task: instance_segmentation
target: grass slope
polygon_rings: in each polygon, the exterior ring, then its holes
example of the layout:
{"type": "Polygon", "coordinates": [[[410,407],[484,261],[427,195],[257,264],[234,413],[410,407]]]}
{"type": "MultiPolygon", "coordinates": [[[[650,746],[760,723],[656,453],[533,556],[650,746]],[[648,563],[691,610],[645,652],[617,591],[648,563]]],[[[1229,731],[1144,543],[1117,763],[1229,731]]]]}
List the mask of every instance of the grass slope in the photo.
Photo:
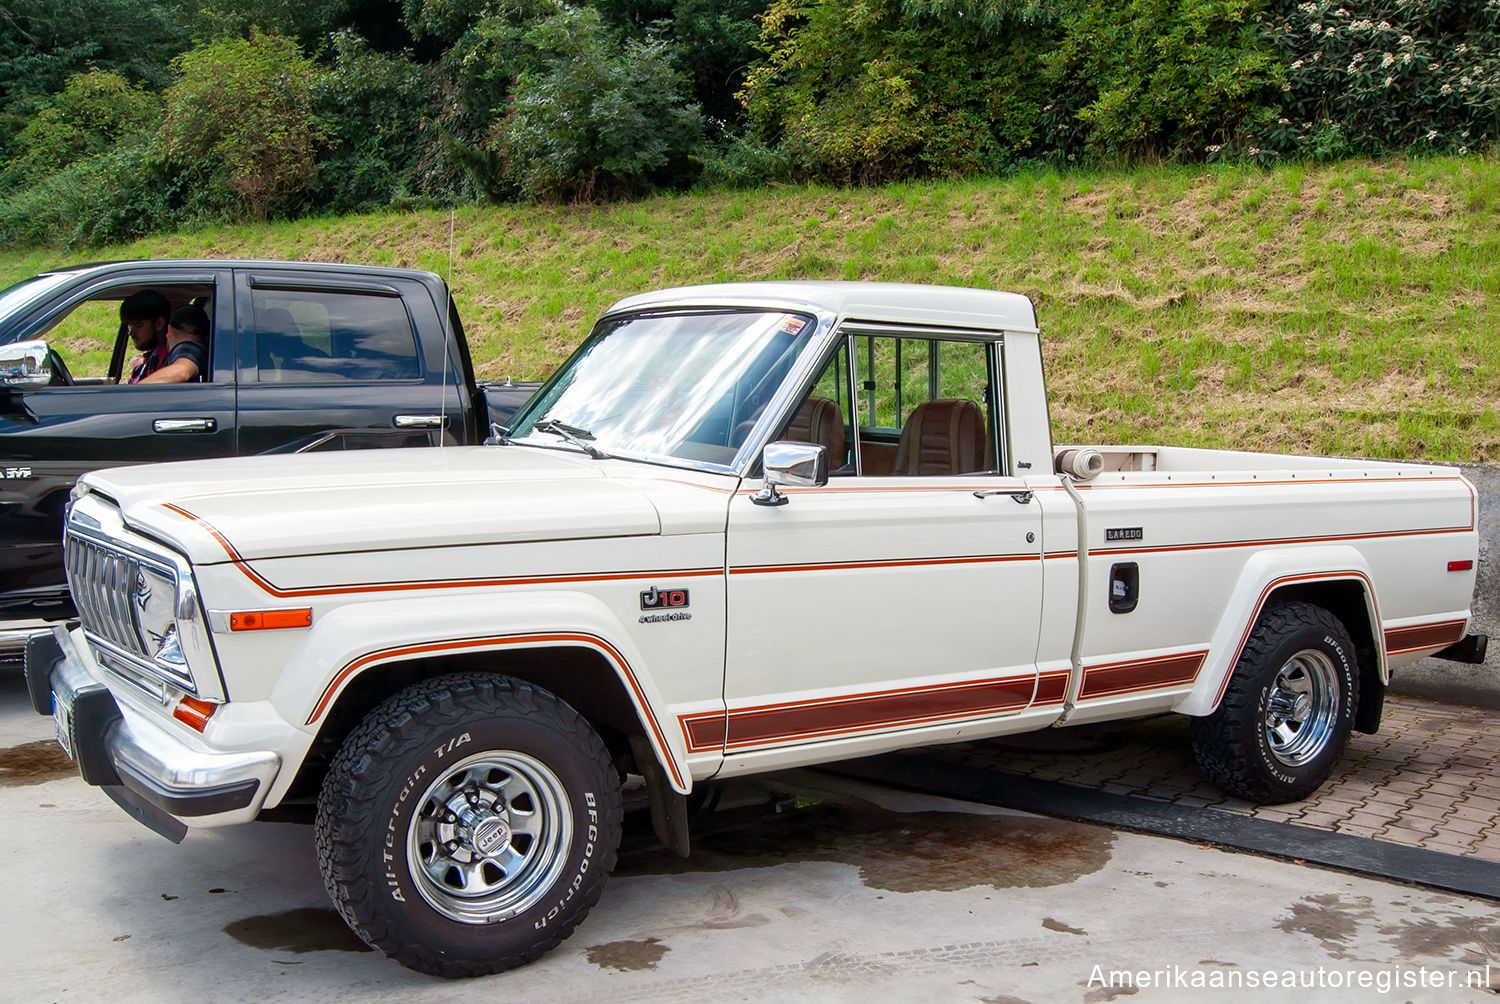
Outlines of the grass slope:
{"type": "MultiPolygon", "coordinates": [[[[540,377],[561,361],[613,299],[645,289],[692,282],[773,278],[867,279],[972,285],[1021,291],[1036,300],[1045,341],[1056,441],[1141,442],[1471,462],[1500,460],[1500,158],[1474,156],[1280,168],[1148,169],[1111,173],[1040,173],[1003,180],[915,184],[852,190],[811,187],[667,197],[615,206],[469,208],[453,220],[452,284],[482,376],[540,377]]],[[[283,257],[418,266],[448,274],[449,213],[425,212],[213,229],[96,251],[85,257],[214,256],[283,257]]],[[[35,252],[2,266],[7,282],[56,263],[35,252]]]]}

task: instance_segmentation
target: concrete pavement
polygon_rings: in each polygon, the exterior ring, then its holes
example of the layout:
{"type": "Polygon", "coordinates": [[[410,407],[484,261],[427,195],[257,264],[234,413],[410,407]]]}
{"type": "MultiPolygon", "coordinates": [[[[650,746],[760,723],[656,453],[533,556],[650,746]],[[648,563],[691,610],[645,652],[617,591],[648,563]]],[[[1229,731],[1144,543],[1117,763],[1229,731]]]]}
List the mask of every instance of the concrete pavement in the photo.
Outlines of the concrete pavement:
{"type": "Polygon", "coordinates": [[[446,983],[405,971],[361,947],[331,909],[317,875],[311,828],[275,823],[193,833],[177,847],[132,822],[98,791],[82,784],[52,744],[49,721],[31,712],[18,681],[0,680],[0,881],[8,893],[0,924],[7,1001],[166,1001],[575,999],[694,1001],[725,996],[754,1001],[1108,1001],[1126,998],[1200,1002],[1220,987],[1223,1000],[1286,1000],[1288,991],[1319,1000],[1478,1000],[1500,983],[1500,926],[1494,903],[1187,843],[911,794],[807,772],[772,778],[782,812],[741,813],[704,829],[688,862],[651,847],[643,819],[630,824],[630,843],[599,907],[559,950],[525,969],[476,981],[446,983]]]}

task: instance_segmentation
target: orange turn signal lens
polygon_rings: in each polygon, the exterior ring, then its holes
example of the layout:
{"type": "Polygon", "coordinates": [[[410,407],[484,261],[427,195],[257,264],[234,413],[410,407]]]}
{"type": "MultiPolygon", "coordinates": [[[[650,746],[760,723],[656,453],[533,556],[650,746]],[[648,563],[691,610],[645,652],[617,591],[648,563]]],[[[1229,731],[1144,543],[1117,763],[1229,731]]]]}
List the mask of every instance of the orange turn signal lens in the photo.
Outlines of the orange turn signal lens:
{"type": "Polygon", "coordinates": [[[300,609],[238,612],[230,614],[229,624],[231,631],[281,629],[310,627],[312,620],[312,612],[310,608],[300,609]]]}
{"type": "Polygon", "coordinates": [[[203,733],[209,720],[216,711],[219,706],[190,696],[183,696],[173,711],[173,717],[199,732],[203,733]]]}

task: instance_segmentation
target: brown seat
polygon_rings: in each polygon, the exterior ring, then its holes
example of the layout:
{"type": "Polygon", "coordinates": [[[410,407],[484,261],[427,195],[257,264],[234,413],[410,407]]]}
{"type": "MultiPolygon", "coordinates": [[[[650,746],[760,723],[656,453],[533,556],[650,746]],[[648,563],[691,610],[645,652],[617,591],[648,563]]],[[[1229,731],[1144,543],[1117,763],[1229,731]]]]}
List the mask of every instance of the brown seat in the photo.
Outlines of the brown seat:
{"type": "Polygon", "coordinates": [[[846,426],[841,412],[836,402],[830,399],[821,397],[808,397],[798,409],[784,430],[781,439],[818,443],[826,447],[830,467],[837,467],[846,463],[846,426]]]}
{"type": "Polygon", "coordinates": [[[892,471],[893,475],[950,475],[985,470],[986,437],[983,413],[977,403],[964,399],[940,399],[922,403],[915,408],[903,428],[892,471]]]}

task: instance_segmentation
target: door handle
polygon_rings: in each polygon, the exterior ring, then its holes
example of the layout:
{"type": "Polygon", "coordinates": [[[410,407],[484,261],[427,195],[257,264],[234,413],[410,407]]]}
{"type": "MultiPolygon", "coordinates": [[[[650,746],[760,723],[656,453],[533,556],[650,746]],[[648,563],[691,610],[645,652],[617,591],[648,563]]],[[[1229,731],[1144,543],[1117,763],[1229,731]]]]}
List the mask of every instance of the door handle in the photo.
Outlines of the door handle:
{"type": "Polygon", "coordinates": [[[396,415],[393,420],[395,428],[408,429],[432,429],[445,427],[447,419],[444,415],[396,415]]]}
{"type": "Polygon", "coordinates": [[[153,421],[152,426],[154,432],[167,434],[178,433],[212,432],[217,429],[217,421],[212,418],[192,418],[190,419],[158,419],[153,421]]]}
{"type": "Polygon", "coordinates": [[[1033,491],[1029,489],[995,489],[991,490],[977,490],[973,492],[974,497],[981,499],[993,496],[1009,496],[1016,502],[1020,504],[1026,504],[1031,502],[1033,498],[1033,491]]]}

